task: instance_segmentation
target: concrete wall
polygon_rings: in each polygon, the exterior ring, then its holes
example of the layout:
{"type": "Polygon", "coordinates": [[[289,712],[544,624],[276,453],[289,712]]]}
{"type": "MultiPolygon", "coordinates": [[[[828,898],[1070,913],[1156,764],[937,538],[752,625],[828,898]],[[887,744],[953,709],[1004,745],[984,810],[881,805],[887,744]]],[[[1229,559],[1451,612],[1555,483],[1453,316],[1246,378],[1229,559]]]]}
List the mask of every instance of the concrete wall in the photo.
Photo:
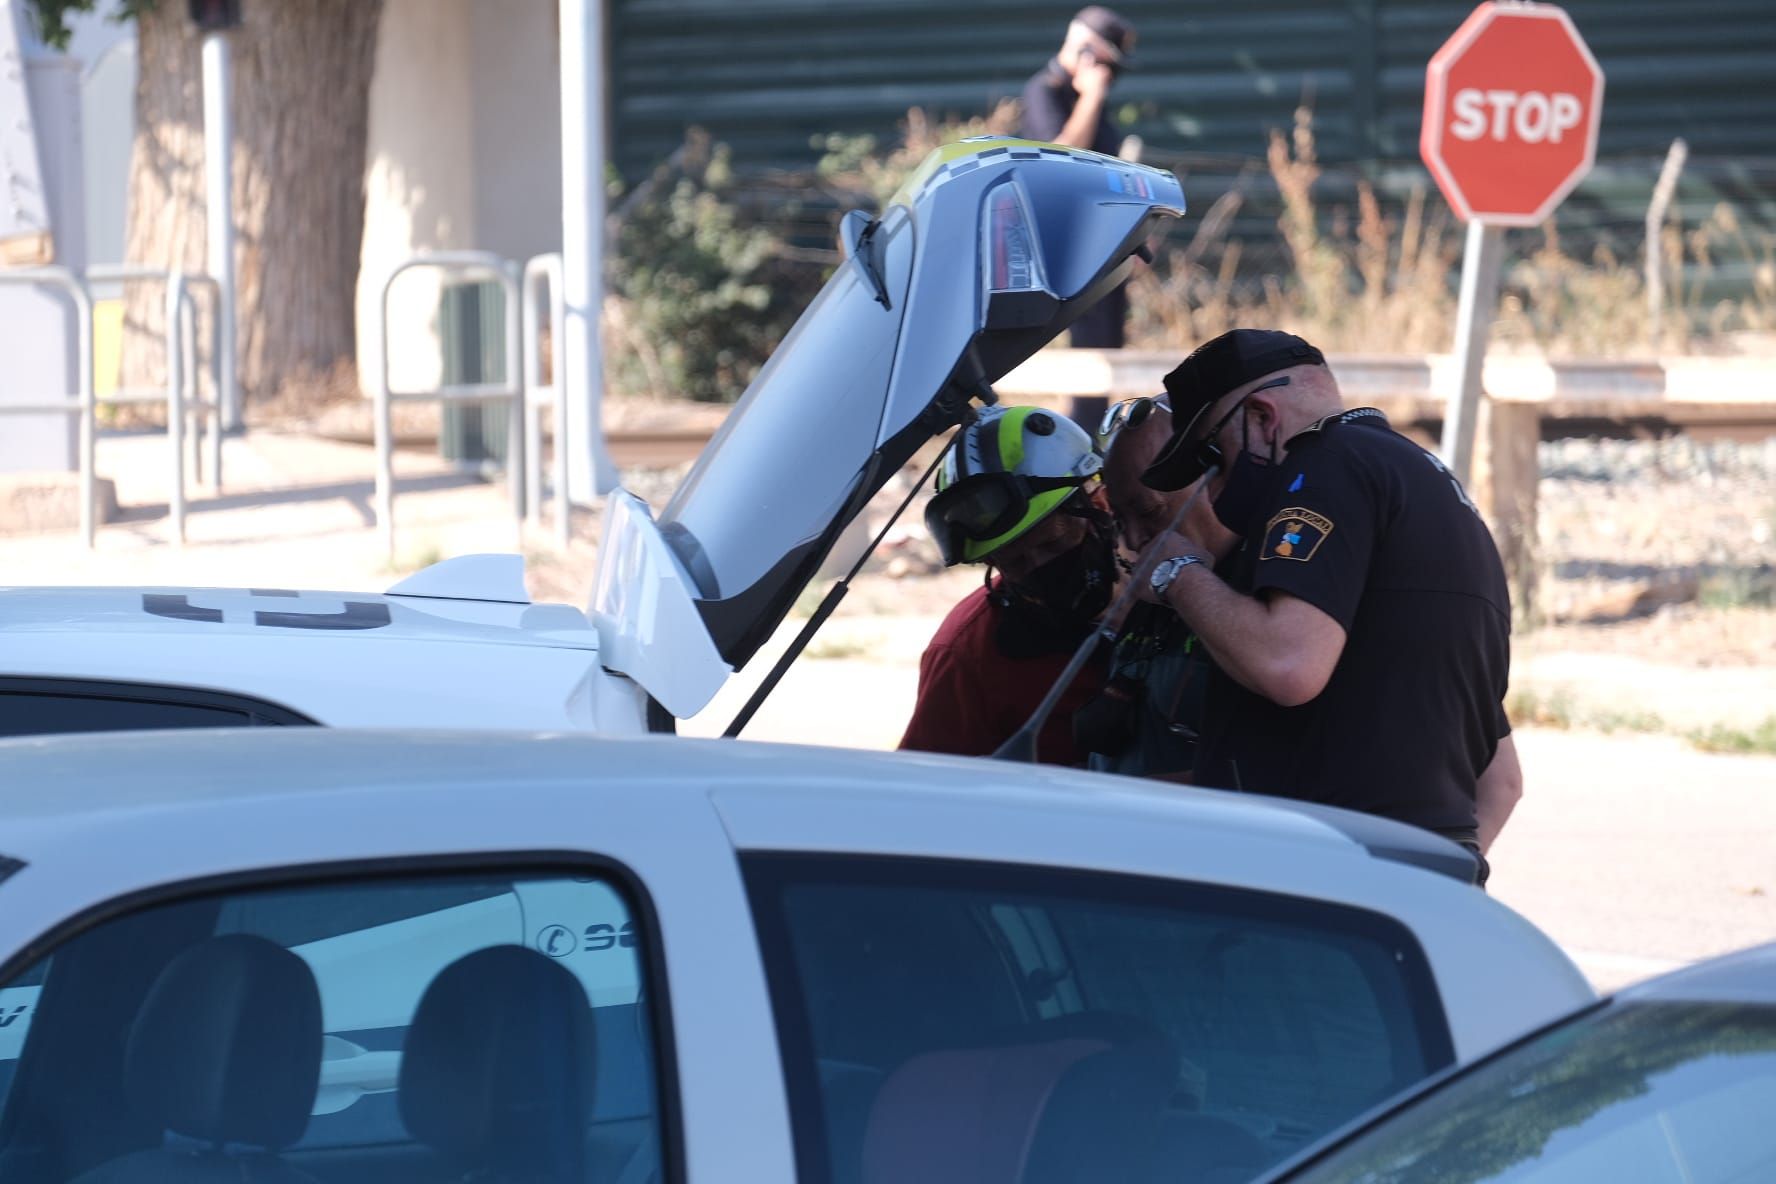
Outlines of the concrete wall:
{"type": "MultiPolygon", "coordinates": [[[[0,116],[17,135],[9,141],[6,180],[14,189],[13,206],[30,205],[30,223],[17,222],[16,230],[46,222],[53,239],[54,263],[78,270],[86,264],[78,63],[38,45],[15,5],[0,2],[0,15],[10,36],[0,37],[8,60],[0,64],[24,84],[7,88],[0,116]]],[[[7,360],[0,372],[0,402],[33,403],[73,395],[77,381],[76,324],[73,305],[58,291],[9,285],[0,289],[0,356],[7,360]]],[[[11,414],[0,417],[0,471],[71,470],[76,464],[76,428],[73,418],[58,414],[11,414]]]]}
{"type": "MultiPolygon", "coordinates": [[[[555,0],[386,0],[370,99],[365,234],[357,299],[358,349],[361,384],[367,394],[374,389],[379,361],[376,304],[384,277],[402,260],[422,251],[470,248],[494,251],[518,262],[561,245],[557,16],[555,0]]],[[[434,274],[420,271],[398,280],[390,301],[390,374],[395,390],[420,390],[439,384],[442,365],[437,319],[439,286],[434,274]]]]}
{"type": "Polygon", "coordinates": [[[471,0],[471,26],[474,49],[474,114],[473,137],[476,171],[476,245],[518,260],[561,249],[561,192],[558,4],[553,0],[471,0]]]}
{"type": "Polygon", "coordinates": [[[102,0],[92,13],[68,13],[70,36],[68,54],[81,65],[81,105],[84,144],[82,157],[85,186],[86,261],[89,265],[123,263],[128,206],[128,181],[134,130],[134,95],[137,57],[134,21],[115,21],[116,0],[102,0]]]}
{"type": "MultiPolygon", "coordinates": [[[[467,131],[474,122],[470,0],[386,0],[379,35],[375,72],[371,86],[365,187],[366,210],[356,308],[360,383],[367,394],[374,389],[380,363],[377,311],[382,285],[392,267],[417,252],[475,246],[475,168],[473,142],[467,131]]],[[[441,381],[441,359],[437,337],[438,281],[431,272],[416,272],[398,281],[390,299],[390,376],[395,389],[426,389],[441,381]]]]}
{"type": "Polygon", "coordinates": [[[81,100],[84,141],[85,209],[88,265],[121,263],[125,259],[130,161],[134,134],[134,95],[137,57],[134,37],[124,37],[83,60],[81,100]]]}

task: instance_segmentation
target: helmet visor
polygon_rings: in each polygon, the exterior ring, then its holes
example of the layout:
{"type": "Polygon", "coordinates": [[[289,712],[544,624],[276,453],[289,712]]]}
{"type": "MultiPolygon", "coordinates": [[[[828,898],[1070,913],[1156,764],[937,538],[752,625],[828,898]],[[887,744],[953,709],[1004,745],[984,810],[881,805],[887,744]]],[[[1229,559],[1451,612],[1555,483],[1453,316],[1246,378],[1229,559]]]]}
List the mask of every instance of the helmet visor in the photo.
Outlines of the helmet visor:
{"type": "Polygon", "coordinates": [[[924,511],[927,525],[938,546],[946,567],[978,558],[967,554],[969,542],[990,541],[1017,529],[1032,512],[1031,502],[1038,494],[1052,490],[1082,485],[1089,477],[1028,478],[1007,472],[973,474],[935,494],[924,511]]]}

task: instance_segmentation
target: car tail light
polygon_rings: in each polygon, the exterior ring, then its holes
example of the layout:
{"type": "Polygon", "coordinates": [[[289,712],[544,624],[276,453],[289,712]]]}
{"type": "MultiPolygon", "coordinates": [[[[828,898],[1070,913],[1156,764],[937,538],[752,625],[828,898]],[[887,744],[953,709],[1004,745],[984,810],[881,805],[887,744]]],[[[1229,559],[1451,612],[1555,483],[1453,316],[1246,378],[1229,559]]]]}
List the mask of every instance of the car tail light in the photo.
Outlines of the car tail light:
{"type": "Polygon", "coordinates": [[[1019,189],[1013,182],[996,186],[986,195],[987,292],[1040,290],[1045,287],[1040,260],[1033,238],[1032,227],[1019,189]]]}
{"type": "Polygon", "coordinates": [[[1015,180],[1008,180],[990,189],[985,198],[982,227],[983,315],[987,329],[1026,327],[1043,322],[1052,311],[1056,302],[1047,283],[1036,228],[1022,190],[1015,180]]]}

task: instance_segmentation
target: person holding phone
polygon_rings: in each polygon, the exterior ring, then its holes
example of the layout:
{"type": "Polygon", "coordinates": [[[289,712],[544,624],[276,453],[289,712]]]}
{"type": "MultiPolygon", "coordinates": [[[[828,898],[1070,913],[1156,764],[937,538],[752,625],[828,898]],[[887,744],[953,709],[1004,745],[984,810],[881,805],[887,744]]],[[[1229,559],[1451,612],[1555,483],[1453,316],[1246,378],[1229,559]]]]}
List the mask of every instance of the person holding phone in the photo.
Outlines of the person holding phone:
{"type": "MultiPolygon", "coordinates": [[[[1094,5],[1082,9],[1071,19],[1060,51],[1027,82],[1022,94],[1021,137],[1117,156],[1123,143],[1109,116],[1109,95],[1119,73],[1130,64],[1137,37],[1133,25],[1110,8],[1094,5]]],[[[1069,343],[1076,348],[1120,349],[1125,345],[1125,325],[1129,304],[1125,286],[1119,286],[1072,324],[1069,343]]],[[[1089,431],[1106,409],[1107,398],[1078,396],[1070,404],[1069,415],[1089,431]]]]}
{"type": "Polygon", "coordinates": [[[1126,19],[1107,7],[1093,5],[1080,10],[1071,20],[1061,49],[1049,63],[1029,80],[1023,90],[1021,136],[1115,156],[1122,143],[1108,116],[1108,97],[1116,79],[1128,63],[1137,40],[1134,28],[1126,19]]]}

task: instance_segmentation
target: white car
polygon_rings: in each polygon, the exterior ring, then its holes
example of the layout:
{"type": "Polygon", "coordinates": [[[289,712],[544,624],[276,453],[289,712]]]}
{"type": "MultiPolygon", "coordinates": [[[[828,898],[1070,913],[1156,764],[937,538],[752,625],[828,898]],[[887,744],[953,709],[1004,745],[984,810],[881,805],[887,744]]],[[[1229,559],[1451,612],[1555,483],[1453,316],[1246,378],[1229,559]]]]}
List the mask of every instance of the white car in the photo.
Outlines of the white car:
{"type": "Polygon", "coordinates": [[[584,613],[569,605],[529,603],[518,555],[485,555],[448,560],[402,581],[383,595],[266,589],[16,588],[0,592],[0,736],[168,728],[292,725],[603,730],[621,734],[647,731],[646,702],[628,682],[602,674],[598,633],[584,613]]]}
{"type": "Polygon", "coordinates": [[[1244,1181],[1430,1072],[1481,1054],[1593,997],[1580,973],[1543,934],[1466,883],[1469,862],[1456,847],[1409,827],[1326,809],[1083,773],[975,760],[684,740],[290,728],[29,738],[0,742],[0,1171],[10,1184],[155,1180],[351,1181],[913,1181],[1244,1181]]]}
{"type": "Polygon", "coordinates": [[[1149,237],[1185,209],[1173,175],[1094,153],[994,137],[936,150],[877,220],[853,212],[841,235],[847,258],[784,341],[656,520],[644,502],[620,490],[609,497],[590,611],[528,602],[517,556],[456,559],[407,579],[386,594],[162,588],[0,590],[0,734],[237,723],[436,727],[567,728],[618,735],[665,729],[701,710],[781,623],[866,503],[929,441],[966,419],[996,380],[1048,342],[1126,277],[1149,237]]]}

